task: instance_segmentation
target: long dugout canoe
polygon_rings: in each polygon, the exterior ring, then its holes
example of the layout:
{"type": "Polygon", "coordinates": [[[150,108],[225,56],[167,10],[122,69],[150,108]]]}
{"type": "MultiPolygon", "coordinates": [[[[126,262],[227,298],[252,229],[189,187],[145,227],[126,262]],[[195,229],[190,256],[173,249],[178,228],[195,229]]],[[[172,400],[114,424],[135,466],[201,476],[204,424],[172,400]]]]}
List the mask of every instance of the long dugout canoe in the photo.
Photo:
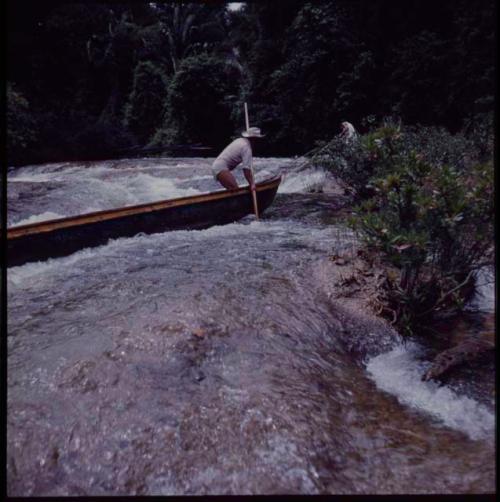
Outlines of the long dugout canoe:
{"type": "MultiPolygon", "coordinates": [[[[66,256],[84,248],[93,247],[105,244],[110,239],[135,236],[139,233],[149,234],[172,230],[193,229],[201,229],[216,225],[231,223],[253,213],[253,203],[251,194],[248,188],[240,188],[236,190],[224,190],[203,194],[108,210],[12,227],[7,230],[7,267],[18,266],[29,262],[45,260],[49,258],[66,256]]],[[[277,176],[256,184],[259,214],[266,210],[273,202],[282,176],[277,176]]]]}

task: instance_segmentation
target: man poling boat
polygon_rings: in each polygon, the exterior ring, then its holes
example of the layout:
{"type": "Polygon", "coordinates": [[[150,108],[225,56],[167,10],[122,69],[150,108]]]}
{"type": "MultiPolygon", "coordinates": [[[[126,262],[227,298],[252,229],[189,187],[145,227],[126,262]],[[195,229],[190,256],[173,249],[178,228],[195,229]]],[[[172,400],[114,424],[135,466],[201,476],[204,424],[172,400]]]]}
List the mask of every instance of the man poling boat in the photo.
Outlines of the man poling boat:
{"type": "Polygon", "coordinates": [[[224,149],[215,160],[212,166],[212,172],[216,180],[225,188],[229,190],[234,190],[239,188],[237,181],[232,172],[236,167],[241,167],[244,175],[248,182],[252,194],[254,206],[254,213],[258,219],[258,210],[255,192],[255,185],[253,169],[253,150],[257,141],[265,136],[261,132],[260,127],[249,127],[248,110],[246,102],[245,104],[246,130],[242,132],[242,137],[235,140],[224,149]]]}

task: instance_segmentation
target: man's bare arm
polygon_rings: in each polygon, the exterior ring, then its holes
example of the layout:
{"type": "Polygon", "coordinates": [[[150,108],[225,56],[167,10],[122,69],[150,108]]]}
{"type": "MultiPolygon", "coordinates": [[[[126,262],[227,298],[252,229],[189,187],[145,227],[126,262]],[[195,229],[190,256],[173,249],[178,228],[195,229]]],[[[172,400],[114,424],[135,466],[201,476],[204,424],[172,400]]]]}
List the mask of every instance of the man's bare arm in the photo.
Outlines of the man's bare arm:
{"type": "Polygon", "coordinates": [[[253,176],[251,169],[245,168],[243,170],[244,175],[250,186],[251,191],[252,190],[255,190],[255,184],[253,176]]]}

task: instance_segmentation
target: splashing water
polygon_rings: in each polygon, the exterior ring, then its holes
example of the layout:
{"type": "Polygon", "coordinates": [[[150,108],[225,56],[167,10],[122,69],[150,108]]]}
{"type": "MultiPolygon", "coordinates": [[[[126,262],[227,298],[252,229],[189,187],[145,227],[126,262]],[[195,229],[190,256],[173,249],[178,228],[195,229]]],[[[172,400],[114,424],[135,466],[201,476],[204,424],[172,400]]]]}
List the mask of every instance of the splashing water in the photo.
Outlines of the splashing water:
{"type": "Polygon", "coordinates": [[[482,267],[476,275],[476,289],[475,294],[466,307],[466,309],[474,311],[477,310],[484,312],[493,313],[495,312],[495,278],[494,269],[489,267],[482,267]]]}
{"type": "Polygon", "coordinates": [[[370,359],[367,364],[367,370],[372,379],[376,382],[378,388],[396,396],[401,402],[432,416],[445,425],[464,432],[473,439],[488,438],[494,433],[495,417],[491,412],[474,400],[464,396],[459,396],[448,388],[432,381],[426,382],[421,381],[421,377],[427,368],[428,364],[420,362],[419,358],[422,354],[422,349],[416,344],[409,342],[370,359]]]}
{"type": "Polygon", "coordinates": [[[323,186],[327,178],[327,174],[322,170],[311,169],[303,170],[299,175],[294,175],[287,177],[279,188],[279,193],[296,193],[309,192],[323,186]]]}
{"type": "MultiPolygon", "coordinates": [[[[421,366],[417,349],[398,346],[398,337],[352,316],[329,295],[328,253],[344,253],[354,245],[354,236],[342,226],[327,224],[335,199],[326,194],[307,194],[312,181],[320,183],[322,172],[294,172],[292,159],[255,159],[257,179],[282,170],[286,175],[283,189],[259,222],[250,216],[236,223],[197,231],[177,231],[112,240],[106,245],[80,251],[70,256],[8,269],[8,489],[10,495],[126,495],[324,493],[453,493],[494,491],[493,413],[470,399],[419,381],[421,366]]],[[[28,219],[81,213],[90,207],[100,209],[220,189],[210,173],[210,159],[137,159],[84,164],[70,163],[27,167],[9,173],[9,223],[16,224],[28,219]]]]}
{"type": "Polygon", "coordinates": [[[64,216],[58,213],[50,211],[45,212],[37,215],[33,215],[20,221],[15,224],[17,225],[12,225],[12,227],[21,225],[25,225],[53,219],[63,218],[64,216]]]}

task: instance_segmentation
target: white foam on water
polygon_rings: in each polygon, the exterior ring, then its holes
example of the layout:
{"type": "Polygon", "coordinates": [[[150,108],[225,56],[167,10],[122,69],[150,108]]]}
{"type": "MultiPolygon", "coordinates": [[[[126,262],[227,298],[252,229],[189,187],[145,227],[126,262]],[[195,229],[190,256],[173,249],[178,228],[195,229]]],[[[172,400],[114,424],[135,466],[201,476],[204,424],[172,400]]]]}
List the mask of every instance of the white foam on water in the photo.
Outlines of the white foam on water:
{"type": "Polygon", "coordinates": [[[13,169],[8,172],[8,181],[18,181],[39,182],[52,181],[58,179],[58,176],[62,174],[65,175],[73,172],[82,174],[81,173],[85,171],[81,164],[68,162],[64,163],[53,163],[37,165],[30,165],[13,169]]]}
{"type": "Polygon", "coordinates": [[[180,163],[178,163],[174,165],[169,166],[165,166],[165,167],[180,168],[186,168],[193,167],[193,165],[188,163],[178,162],[180,163]]]}
{"type": "Polygon", "coordinates": [[[378,388],[395,396],[399,402],[432,416],[446,426],[465,433],[472,439],[490,438],[495,431],[495,416],[484,406],[472,399],[465,396],[460,396],[446,386],[440,386],[437,382],[431,381],[424,382],[420,379],[430,364],[419,360],[423,350],[416,344],[409,342],[404,345],[400,345],[388,352],[376,356],[369,359],[366,368],[369,375],[376,384],[378,388]]]}
{"type": "Polygon", "coordinates": [[[298,159],[289,157],[253,157],[254,167],[262,167],[271,165],[278,167],[290,167],[297,163],[298,159]]]}
{"type": "Polygon", "coordinates": [[[23,265],[8,268],[7,273],[7,278],[9,289],[18,286],[22,286],[25,281],[29,282],[44,274],[50,274],[51,271],[58,270],[62,267],[67,267],[72,265],[83,259],[92,258],[98,253],[100,248],[96,247],[97,248],[87,248],[77,252],[69,256],[61,258],[52,258],[45,261],[30,262],[23,265]]]}
{"type": "Polygon", "coordinates": [[[278,170],[274,169],[275,170],[261,169],[259,170],[255,170],[254,174],[255,176],[255,180],[256,182],[260,182],[271,178],[277,175],[278,174],[278,170]]]}
{"type": "Polygon", "coordinates": [[[138,203],[147,202],[163,199],[167,199],[200,194],[201,192],[193,188],[178,188],[174,180],[167,178],[154,176],[140,172],[137,176],[124,178],[124,179],[112,183],[114,184],[121,184],[129,193],[132,198],[135,198],[138,203]]]}
{"type": "Polygon", "coordinates": [[[8,228],[15,228],[13,227],[29,224],[50,220],[57,219],[65,216],[51,211],[47,211],[37,215],[33,215],[25,219],[20,220],[13,225],[8,228]]]}
{"type": "MultiPolygon", "coordinates": [[[[15,222],[14,225],[19,225],[58,218],[76,214],[83,214],[94,211],[111,209],[140,204],[201,194],[203,192],[192,187],[180,188],[177,183],[186,181],[179,178],[171,178],[153,175],[143,172],[132,173],[128,171],[125,175],[118,175],[109,168],[101,166],[84,169],[69,168],[63,173],[26,173],[21,176],[14,177],[8,181],[20,181],[41,183],[54,181],[63,182],[62,186],[56,188],[50,195],[55,207],[58,199],[63,197],[69,201],[73,201],[73,210],[69,209],[68,204],[61,205],[69,211],[64,212],[46,211],[40,214],[32,215],[20,221],[15,222]]],[[[210,176],[203,177],[199,179],[210,179],[210,176]]]]}
{"type": "Polygon", "coordinates": [[[317,229],[286,220],[270,221],[254,220],[249,222],[213,226],[202,230],[186,230],[170,231],[154,234],[139,234],[133,237],[127,237],[110,240],[107,244],[96,247],[83,249],[66,257],[52,258],[42,261],[28,263],[8,269],[7,277],[10,287],[22,286],[25,281],[29,282],[42,275],[49,275],[62,269],[72,267],[82,260],[91,260],[98,256],[115,255],[137,245],[143,245],[149,247],[160,246],[164,249],[174,249],[179,247],[179,241],[183,244],[190,244],[203,243],[208,239],[243,236],[268,235],[278,239],[294,240],[318,250],[326,250],[331,248],[335,233],[330,229],[317,229]]]}
{"type": "Polygon", "coordinates": [[[215,226],[202,230],[181,230],[147,235],[141,234],[128,238],[121,238],[110,240],[108,244],[96,247],[83,249],[66,257],[52,258],[45,261],[31,262],[8,269],[8,279],[12,285],[18,285],[27,279],[31,279],[40,274],[47,274],[53,269],[70,266],[81,260],[90,259],[100,254],[111,254],[120,249],[142,242],[149,245],[167,241],[177,242],[178,238],[186,237],[193,241],[197,241],[212,237],[222,237],[248,233],[272,233],[278,231],[286,231],[282,225],[274,225],[259,221],[254,221],[248,224],[237,223],[215,226]]]}
{"type": "Polygon", "coordinates": [[[476,273],[476,289],[473,297],[466,307],[469,310],[478,310],[483,312],[494,313],[495,311],[495,276],[494,269],[490,267],[483,267],[476,273]]]}
{"type": "Polygon", "coordinates": [[[52,181],[60,181],[60,178],[51,173],[43,173],[35,174],[37,173],[31,174],[28,173],[24,175],[9,176],[8,182],[16,182],[39,183],[44,183],[52,181]]]}
{"type": "Polygon", "coordinates": [[[307,192],[313,189],[321,188],[324,184],[326,180],[326,172],[319,169],[306,169],[305,171],[293,172],[288,173],[278,189],[278,193],[296,193],[307,192]]]}

